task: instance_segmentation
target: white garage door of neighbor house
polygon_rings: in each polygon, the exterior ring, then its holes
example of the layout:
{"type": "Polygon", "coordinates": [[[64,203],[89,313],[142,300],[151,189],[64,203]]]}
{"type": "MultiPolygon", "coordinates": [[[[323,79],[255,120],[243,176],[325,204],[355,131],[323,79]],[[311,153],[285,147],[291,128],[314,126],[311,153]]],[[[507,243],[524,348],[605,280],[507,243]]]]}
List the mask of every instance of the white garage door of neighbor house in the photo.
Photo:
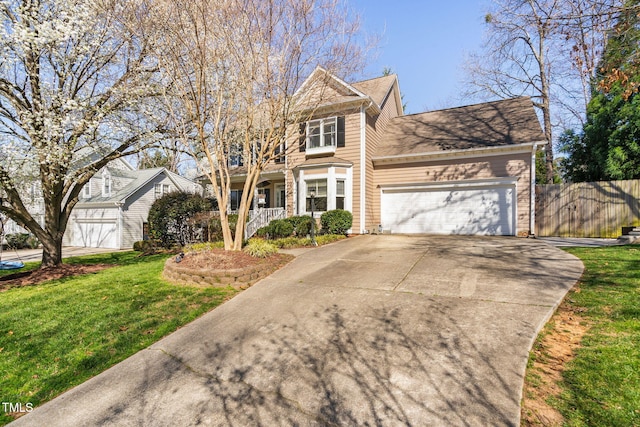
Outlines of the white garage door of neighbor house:
{"type": "Polygon", "coordinates": [[[116,223],[115,221],[106,221],[104,222],[75,222],[73,230],[72,246],[103,248],[118,248],[117,244],[116,223]]]}
{"type": "Polygon", "coordinates": [[[500,186],[433,188],[389,189],[382,192],[381,204],[383,229],[395,233],[453,234],[466,235],[515,235],[515,185],[502,185],[500,186]]]}

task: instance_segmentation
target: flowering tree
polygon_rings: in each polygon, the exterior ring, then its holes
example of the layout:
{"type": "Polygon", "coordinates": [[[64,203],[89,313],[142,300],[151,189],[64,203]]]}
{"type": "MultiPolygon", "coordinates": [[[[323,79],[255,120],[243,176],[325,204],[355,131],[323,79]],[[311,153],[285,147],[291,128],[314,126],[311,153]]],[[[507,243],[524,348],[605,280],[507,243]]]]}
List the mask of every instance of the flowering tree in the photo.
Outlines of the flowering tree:
{"type": "Polygon", "coordinates": [[[110,0],[0,0],[0,168],[0,212],[32,232],[43,245],[42,268],[60,264],[62,240],[71,211],[77,201],[82,188],[96,172],[110,161],[140,150],[162,130],[156,117],[158,113],[151,101],[156,90],[153,79],[157,72],[157,64],[151,60],[152,43],[142,30],[146,13],[140,3],[110,0]],[[25,189],[27,184],[45,209],[42,224],[34,216],[25,189]]]}

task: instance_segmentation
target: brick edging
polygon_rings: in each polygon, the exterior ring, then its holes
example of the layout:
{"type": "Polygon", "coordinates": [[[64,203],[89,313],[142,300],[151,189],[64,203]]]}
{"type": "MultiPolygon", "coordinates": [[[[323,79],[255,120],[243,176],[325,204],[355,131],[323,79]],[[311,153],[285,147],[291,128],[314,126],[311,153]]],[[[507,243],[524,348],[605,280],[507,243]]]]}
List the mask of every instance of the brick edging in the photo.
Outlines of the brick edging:
{"type": "Polygon", "coordinates": [[[238,289],[244,288],[248,287],[282,267],[292,260],[294,256],[286,254],[278,254],[272,262],[263,262],[255,265],[242,268],[232,269],[191,268],[182,266],[176,262],[174,257],[168,259],[165,263],[162,275],[164,279],[172,283],[182,285],[212,286],[217,287],[231,286],[238,289]]]}

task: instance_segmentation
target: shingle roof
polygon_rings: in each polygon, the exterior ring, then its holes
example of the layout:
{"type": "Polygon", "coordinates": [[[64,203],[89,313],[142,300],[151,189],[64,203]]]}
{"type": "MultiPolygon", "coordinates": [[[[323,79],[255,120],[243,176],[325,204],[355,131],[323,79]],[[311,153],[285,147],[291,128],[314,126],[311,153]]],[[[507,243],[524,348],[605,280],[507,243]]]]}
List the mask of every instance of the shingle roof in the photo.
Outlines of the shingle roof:
{"type": "Polygon", "coordinates": [[[322,165],[328,164],[337,165],[353,165],[354,162],[333,156],[331,157],[316,157],[305,160],[304,162],[296,166],[297,167],[305,166],[322,165]]]}
{"type": "Polygon", "coordinates": [[[371,97],[372,100],[379,106],[381,106],[385,98],[396,80],[396,75],[393,74],[354,83],[351,85],[363,93],[371,97]]]}
{"type": "Polygon", "coordinates": [[[381,139],[374,157],[379,157],[471,149],[511,145],[544,141],[545,139],[531,100],[527,96],[512,99],[397,117],[392,119],[381,139]]]}
{"type": "Polygon", "coordinates": [[[370,79],[350,84],[330,74],[325,70],[321,68],[317,68],[298,91],[302,91],[300,105],[303,108],[313,108],[324,107],[351,102],[357,102],[366,101],[370,98],[376,104],[376,108],[380,107],[384,101],[397,78],[395,74],[370,79]]]}
{"type": "Polygon", "coordinates": [[[84,199],[79,202],[84,203],[112,203],[123,201],[143,185],[161,172],[165,168],[156,168],[131,171],[125,171],[108,168],[109,172],[112,176],[116,176],[128,178],[129,182],[116,191],[112,191],[111,196],[94,196],[88,199],[84,199]]]}

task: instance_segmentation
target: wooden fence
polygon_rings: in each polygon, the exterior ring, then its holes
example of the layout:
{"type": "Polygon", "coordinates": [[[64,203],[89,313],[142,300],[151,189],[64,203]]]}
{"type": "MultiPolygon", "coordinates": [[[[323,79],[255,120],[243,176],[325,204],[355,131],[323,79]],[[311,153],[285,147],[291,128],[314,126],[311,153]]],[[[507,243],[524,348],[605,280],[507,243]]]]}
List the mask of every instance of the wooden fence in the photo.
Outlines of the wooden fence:
{"type": "Polygon", "coordinates": [[[586,237],[619,238],[623,226],[640,226],[640,180],[627,180],[625,181],[608,181],[584,183],[541,185],[536,185],[536,236],[586,237]]]}

